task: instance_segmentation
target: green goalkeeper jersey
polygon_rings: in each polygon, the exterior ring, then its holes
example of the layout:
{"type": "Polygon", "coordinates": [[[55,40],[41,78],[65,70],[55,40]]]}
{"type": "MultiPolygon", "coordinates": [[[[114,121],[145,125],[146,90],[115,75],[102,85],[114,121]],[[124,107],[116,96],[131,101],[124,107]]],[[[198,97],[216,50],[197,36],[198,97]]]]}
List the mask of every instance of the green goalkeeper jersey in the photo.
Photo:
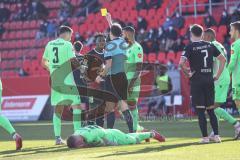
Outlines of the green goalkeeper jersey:
{"type": "MultiPolygon", "coordinates": [[[[229,72],[227,68],[227,63],[226,63],[222,73],[218,80],[214,83],[217,85],[219,84],[223,85],[231,83],[230,82],[230,76],[229,72]]],[[[213,41],[212,44],[220,51],[223,56],[227,59],[227,53],[223,45],[217,41],[213,41]]],[[[216,75],[219,68],[220,63],[218,59],[215,57],[213,58],[214,64],[213,71],[213,75],[216,75]]]]}
{"type": "Polygon", "coordinates": [[[240,80],[239,82],[240,76],[240,56],[239,58],[240,52],[240,39],[236,40],[231,46],[231,55],[230,62],[228,66],[228,71],[229,69],[230,74],[232,74],[232,85],[235,86],[240,84],[240,80]]]}
{"type": "Polygon", "coordinates": [[[103,139],[106,133],[104,128],[100,127],[96,125],[88,125],[90,126],[86,126],[74,132],[74,135],[82,135],[80,136],[84,137],[85,142],[89,145],[94,146],[102,146],[103,144],[103,139]]]}
{"type": "Polygon", "coordinates": [[[44,55],[43,53],[43,58],[49,61],[49,69],[51,77],[52,84],[50,85],[55,86],[62,86],[65,84],[70,85],[75,85],[75,84],[72,72],[71,63],[69,60],[75,56],[71,42],[65,40],[61,38],[56,38],[58,39],[48,42],[48,43],[45,48],[44,55]],[[57,74],[52,74],[57,70],[58,70],[57,74]],[[63,75],[67,75],[65,74],[69,75],[67,77],[63,77],[63,75]],[[63,85],[62,83],[62,79],[64,79],[64,83],[63,85]]]}
{"type": "MultiPolygon", "coordinates": [[[[137,63],[143,63],[143,50],[141,46],[138,42],[134,41],[136,42],[130,46],[132,47],[128,48],[127,53],[127,64],[128,62],[126,73],[127,71],[127,79],[129,80],[133,79],[137,68],[137,63]]],[[[140,81],[140,78],[139,79],[140,81]]]]}

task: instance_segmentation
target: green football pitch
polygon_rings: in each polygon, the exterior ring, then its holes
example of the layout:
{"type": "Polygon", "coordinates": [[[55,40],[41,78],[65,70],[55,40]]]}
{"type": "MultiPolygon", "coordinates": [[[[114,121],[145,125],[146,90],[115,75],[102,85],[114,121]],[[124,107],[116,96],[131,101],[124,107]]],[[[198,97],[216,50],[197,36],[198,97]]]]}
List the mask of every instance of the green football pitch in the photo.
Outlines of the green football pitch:
{"type": "MultiPolygon", "coordinates": [[[[203,145],[198,144],[200,133],[198,126],[197,121],[193,120],[181,120],[179,121],[154,121],[144,122],[140,123],[146,128],[151,129],[156,129],[162,133],[167,138],[165,143],[159,143],[153,140],[149,143],[144,143],[136,145],[109,147],[102,147],[83,149],[69,149],[65,146],[55,146],[54,143],[53,130],[50,122],[22,123],[15,123],[14,125],[17,131],[23,136],[24,142],[22,151],[15,151],[15,144],[6,133],[6,132],[0,129],[0,160],[76,160],[100,159],[107,160],[240,160],[240,140],[236,141],[231,141],[234,134],[233,127],[225,122],[221,122],[220,131],[223,143],[216,144],[212,143],[203,145]]],[[[62,130],[62,137],[65,138],[73,132],[71,123],[63,123],[62,130]]],[[[120,121],[116,123],[115,127],[123,131],[126,131],[127,127],[125,123],[120,121]]]]}

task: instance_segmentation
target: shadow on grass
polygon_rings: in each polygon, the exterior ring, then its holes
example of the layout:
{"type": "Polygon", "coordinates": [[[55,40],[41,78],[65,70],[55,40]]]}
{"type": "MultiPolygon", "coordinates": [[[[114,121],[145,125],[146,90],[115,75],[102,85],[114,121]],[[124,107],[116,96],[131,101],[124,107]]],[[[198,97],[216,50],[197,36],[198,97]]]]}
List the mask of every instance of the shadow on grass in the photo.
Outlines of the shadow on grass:
{"type": "Polygon", "coordinates": [[[45,153],[56,152],[54,153],[58,152],[69,151],[70,149],[65,146],[56,146],[48,147],[50,146],[44,147],[45,146],[41,146],[39,147],[35,147],[25,148],[19,151],[13,150],[4,151],[0,152],[0,156],[1,154],[3,158],[14,157],[18,156],[31,155],[45,153]]]}
{"type": "MultiPolygon", "coordinates": [[[[67,151],[74,150],[72,149],[67,148],[67,146],[53,146],[51,147],[47,146],[47,147],[42,146],[38,146],[40,147],[35,147],[25,148],[20,151],[12,150],[4,151],[0,152],[0,156],[1,154],[3,158],[17,157],[18,156],[32,155],[44,153],[49,153],[54,152],[54,153],[67,151]]],[[[168,150],[178,148],[191,146],[198,145],[204,145],[197,142],[192,142],[190,143],[177,144],[162,146],[150,147],[146,147],[142,149],[140,149],[136,151],[121,151],[111,154],[95,157],[93,158],[101,158],[105,157],[118,156],[130,154],[138,154],[152,152],[156,152],[168,150]]],[[[232,139],[226,139],[221,142],[226,142],[233,141],[232,139]]],[[[205,145],[207,145],[206,143],[205,145]]]]}
{"type": "MultiPolygon", "coordinates": [[[[134,154],[139,154],[151,152],[157,152],[173,149],[184,147],[193,146],[206,145],[208,144],[200,144],[197,142],[193,142],[189,143],[177,144],[162,146],[150,147],[145,147],[145,148],[134,151],[119,151],[114,153],[101,156],[95,157],[93,158],[101,158],[115,156],[127,155],[134,154]]],[[[232,139],[225,139],[227,140],[223,140],[222,142],[226,142],[233,141],[232,139]]]]}

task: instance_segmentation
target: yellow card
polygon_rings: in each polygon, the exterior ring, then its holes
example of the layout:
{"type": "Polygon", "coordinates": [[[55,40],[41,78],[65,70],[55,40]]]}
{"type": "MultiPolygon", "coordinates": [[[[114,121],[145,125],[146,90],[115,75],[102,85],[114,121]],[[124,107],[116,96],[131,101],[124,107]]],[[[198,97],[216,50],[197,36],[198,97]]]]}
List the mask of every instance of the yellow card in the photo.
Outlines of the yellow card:
{"type": "Polygon", "coordinates": [[[106,8],[102,8],[101,10],[101,14],[102,16],[106,16],[107,14],[107,9],[106,8]]]}

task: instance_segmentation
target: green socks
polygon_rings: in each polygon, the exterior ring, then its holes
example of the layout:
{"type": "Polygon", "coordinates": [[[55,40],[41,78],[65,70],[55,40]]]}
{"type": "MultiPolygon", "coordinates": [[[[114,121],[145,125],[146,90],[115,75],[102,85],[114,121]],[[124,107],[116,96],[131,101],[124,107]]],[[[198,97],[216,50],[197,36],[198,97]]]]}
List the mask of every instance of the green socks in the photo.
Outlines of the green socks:
{"type": "Polygon", "coordinates": [[[53,116],[53,121],[54,131],[55,137],[61,137],[61,116],[58,114],[54,113],[53,116]]]}
{"type": "Polygon", "coordinates": [[[15,134],[15,130],[8,119],[4,116],[0,115],[0,126],[2,126],[9,134],[13,135],[14,132],[15,134]]]}
{"type": "Polygon", "coordinates": [[[137,106],[134,110],[130,110],[131,113],[133,118],[133,131],[136,132],[138,128],[138,117],[139,117],[138,113],[138,109],[137,106]]]}
{"type": "Polygon", "coordinates": [[[150,138],[152,137],[151,132],[145,132],[141,133],[130,133],[128,134],[134,137],[140,141],[140,142],[150,138]]]}
{"type": "Polygon", "coordinates": [[[73,109],[73,120],[74,132],[79,129],[81,128],[81,109],[73,109]]]}
{"type": "Polygon", "coordinates": [[[226,121],[233,125],[238,121],[226,111],[223,109],[219,107],[214,110],[214,111],[216,115],[218,118],[219,120],[219,117],[224,119],[226,121]]]}

